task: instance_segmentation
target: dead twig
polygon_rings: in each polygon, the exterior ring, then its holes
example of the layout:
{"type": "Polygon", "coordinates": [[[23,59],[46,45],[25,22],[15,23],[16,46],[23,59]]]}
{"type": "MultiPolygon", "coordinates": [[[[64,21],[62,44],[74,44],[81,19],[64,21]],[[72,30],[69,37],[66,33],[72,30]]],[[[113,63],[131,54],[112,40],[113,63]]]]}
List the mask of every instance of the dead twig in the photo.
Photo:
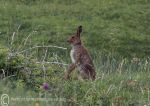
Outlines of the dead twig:
{"type": "Polygon", "coordinates": [[[57,48],[65,50],[68,49],[63,47],[58,46],[54,46],[50,45],[48,46],[36,46],[23,50],[19,52],[14,53],[17,54],[19,54],[27,51],[32,49],[39,48],[57,48]]]}

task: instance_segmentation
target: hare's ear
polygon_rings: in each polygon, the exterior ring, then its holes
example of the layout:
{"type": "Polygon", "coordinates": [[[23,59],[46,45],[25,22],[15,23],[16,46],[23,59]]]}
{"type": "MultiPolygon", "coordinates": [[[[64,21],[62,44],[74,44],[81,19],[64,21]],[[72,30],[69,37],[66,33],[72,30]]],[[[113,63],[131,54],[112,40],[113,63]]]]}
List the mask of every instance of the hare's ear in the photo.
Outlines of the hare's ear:
{"type": "Polygon", "coordinates": [[[77,36],[80,37],[80,33],[82,32],[82,26],[79,26],[77,30],[77,36]]]}

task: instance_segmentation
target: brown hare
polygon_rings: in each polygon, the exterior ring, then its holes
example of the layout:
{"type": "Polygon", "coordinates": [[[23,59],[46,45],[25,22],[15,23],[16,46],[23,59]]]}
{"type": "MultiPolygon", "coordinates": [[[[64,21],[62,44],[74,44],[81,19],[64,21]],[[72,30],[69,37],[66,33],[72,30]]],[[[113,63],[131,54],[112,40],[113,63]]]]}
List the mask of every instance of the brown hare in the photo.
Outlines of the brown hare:
{"type": "Polygon", "coordinates": [[[72,49],[70,53],[71,58],[72,62],[72,64],[70,64],[68,69],[65,74],[64,78],[67,79],[69,79],[71,72],[76,68],[78,68],[79,72],[78,79],[88,79],[95,80],[96,74],[94,67],[94,65],[90,56],[88,53],[88,52],[84,46],[83,45],[80,38],[80,34],[82,31],[82,26],[79,26],[77,29],[77,31],[73,36],[69,37],[70,38],[66,41],[72,45],[72,49]]]}

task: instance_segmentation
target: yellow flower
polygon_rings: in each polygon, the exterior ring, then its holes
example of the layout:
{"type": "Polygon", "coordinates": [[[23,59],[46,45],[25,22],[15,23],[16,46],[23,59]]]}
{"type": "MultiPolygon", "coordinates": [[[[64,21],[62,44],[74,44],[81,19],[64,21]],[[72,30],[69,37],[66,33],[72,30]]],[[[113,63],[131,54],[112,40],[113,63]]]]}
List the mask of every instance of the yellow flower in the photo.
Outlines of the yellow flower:
{"type": "Polygon", "coordinates": [[[37,102],[36,101],[35,106],[40,106],[40,104],[41,103],[37,102]]]}

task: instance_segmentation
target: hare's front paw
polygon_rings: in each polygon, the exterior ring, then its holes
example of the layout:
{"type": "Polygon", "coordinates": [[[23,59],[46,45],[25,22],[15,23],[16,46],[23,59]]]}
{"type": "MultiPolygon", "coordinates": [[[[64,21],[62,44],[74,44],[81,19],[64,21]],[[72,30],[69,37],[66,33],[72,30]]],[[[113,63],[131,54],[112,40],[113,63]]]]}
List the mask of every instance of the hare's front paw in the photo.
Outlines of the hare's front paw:
{"type": "Polygon", "coordinates": [[[65,74],[63,78],[65,80],[69,80],[70,79],[69,75],[65,74]]]}

